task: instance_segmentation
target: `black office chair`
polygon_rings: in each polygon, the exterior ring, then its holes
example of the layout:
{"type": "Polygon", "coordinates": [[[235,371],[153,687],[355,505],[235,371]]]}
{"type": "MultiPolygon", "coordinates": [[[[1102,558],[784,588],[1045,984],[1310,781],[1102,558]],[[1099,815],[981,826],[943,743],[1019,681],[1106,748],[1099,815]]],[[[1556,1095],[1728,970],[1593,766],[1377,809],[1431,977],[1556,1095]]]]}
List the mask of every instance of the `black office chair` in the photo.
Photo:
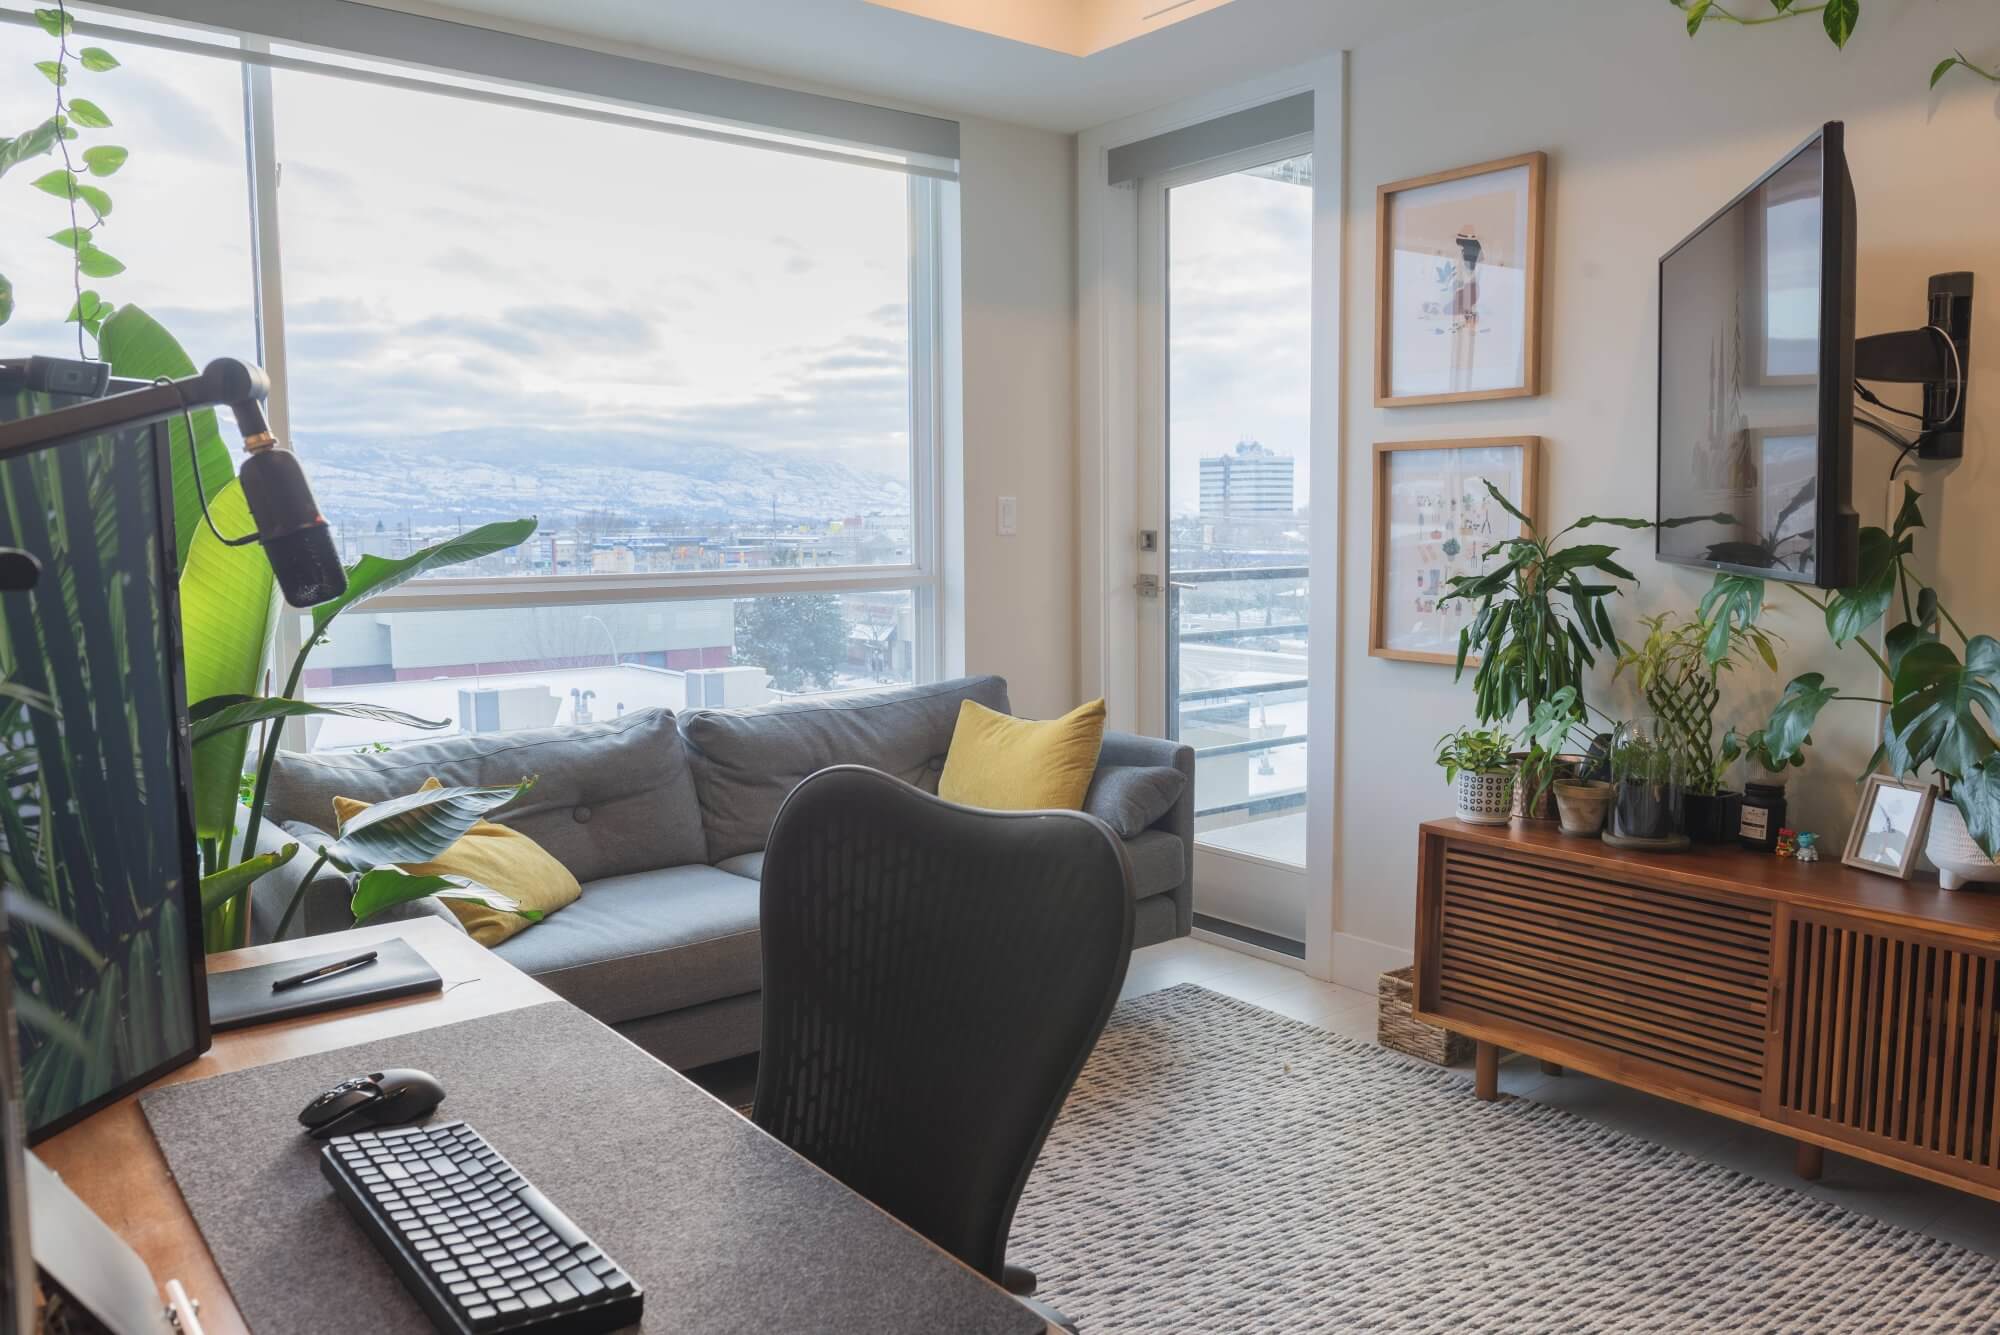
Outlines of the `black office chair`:
{"type": "Polygon", "coordinates": [[[843,765],[810,775],[786,800],[769,836],[762,876],[763,1020],[753,1121],[855,1190],[1062,1325],[1061,1315],[1032,1299],[1034,1275],[1004,1263],[1008,1233],[1021,1192],[1054,1120],[1110,1015],[1125,978],[1133,932],[1131,873],[1123,845],[1101,821],[1070,812],[991,812],[956,806],[875,770],[843,765]]]}

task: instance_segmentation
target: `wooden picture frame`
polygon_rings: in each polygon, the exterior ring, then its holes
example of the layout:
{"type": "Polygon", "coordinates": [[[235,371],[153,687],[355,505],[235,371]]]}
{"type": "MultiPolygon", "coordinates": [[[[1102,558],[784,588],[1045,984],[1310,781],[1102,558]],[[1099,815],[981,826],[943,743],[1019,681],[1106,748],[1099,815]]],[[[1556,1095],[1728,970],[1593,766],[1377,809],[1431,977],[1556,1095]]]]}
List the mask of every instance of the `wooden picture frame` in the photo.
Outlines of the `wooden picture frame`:
{"type": "MultiPolygon", "coordinates": [[[[1508,497],[1535,525],[1540,525],[1540,436],[1505,436],[1457,439],[1383,442],[1374,446],[1369,655],[1397,661],[1456,665],[1456,628],[1446,636],[1443,622],[1432,636],[1397,631],[1391,623],[1395,593],[1389,585],[1395,572],[1433,596],[1452,574],[1473,573],[1484,560],[1484,552],[1444,550],[1443,545],[1467,534],[1442,534],[1435,561],[1415,571],[1404,571],[1395,551],[1396,503],[1393,486],[1397,462],[1410,462],[1416,453],[1466,453],[1517,450],[1522,454],[1516,470],[1520,494],[1508,497]]],[[[1477,523],[1496,515],[1501,522],[1493,534],[1470,534],[1470,544],[1488,546],[1516,535],[1519,525],[1497,507],[1477,523]]],[[[1468,655],[1466,666],[1477,666],[1478,655],[1468,655]]],[[[1446,518],[1456,513],[1447,497],[1446,518]]],[[[1466,617],[1455,621],[1469,620],[1473,608],[1467,604],[1466,617]]]]}
{"type": "Polygon", "coordinates": [[[1923,849],[1938,792],[1936,784],[1915,782],[1880,773],[1868,776],[1842,858],[1845,865],[1907,881],[1923,849]],[[1872,828],[1885,791],[1908,795],[1895,800],[1899,809],[1888,818],[1888,833],[1901,842],[1901,847],[1884,849],[1875,837],[1882,832],[1872,828]],[[1896,816],[1901,816],[1905,830],[1895,831],[1896,816]]]}
{"type": "MultiPolygon", "coordinates": [[[[1541,392],[1543,241],[1548,154],[1539,151],[1397,181],[1377,187],[1375,399],[1376,407],[1399,407],[1451,402],[1483,401],[1536,396],[1541,392]],[[1440,220],[1464,206],[1450,202],[1438,188],[1484,176],[1502,177],[1525,169],[1525,198],[1520,227],[1526,236],[1513,236],[1511,222],[1499,228],[1510,235],[1489,239],[1487,246],[1500,242],[1503,255],[1519,255],[1521,271],[1518,318],[1521,328],[1519,383],[1459,389],[1397,390],[1392,354],[1396,341],[1398,306],[1395,279],[1396,212],[1399,196],[1436,195],[1440,220]]],[[[1479,284],[1471,278],[1478,261],[1461,264],[1452,294],[1454,308],[1469,287],[1473,304],[1479,301],[1479,284]]],[[[1438,331],[1455,341],[1472,336],[1455,323],[1438,331]]],[[[1439,310],[1434,313],[1440,321],[1449,321],[1452,313],[1439,310]]],[[[1484,212],[1493,215],[1496,208],[1489,202],[1484,212]]],[[[1462,222],[1440,222],[1442,226],[1461,226],[1462,222]]]]}

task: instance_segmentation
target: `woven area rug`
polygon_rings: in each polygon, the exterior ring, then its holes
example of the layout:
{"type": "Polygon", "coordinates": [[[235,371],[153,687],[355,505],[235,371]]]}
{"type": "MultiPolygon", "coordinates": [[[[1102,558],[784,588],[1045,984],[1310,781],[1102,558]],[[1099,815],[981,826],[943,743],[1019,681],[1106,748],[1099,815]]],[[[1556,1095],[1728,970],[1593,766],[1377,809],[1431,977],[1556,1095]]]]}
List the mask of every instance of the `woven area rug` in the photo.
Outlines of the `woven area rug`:
{"type": "Polygon", "coordinates": [[[1187,984],[1120,1004],[1050,1139],[1017,1213],[1008,1258],[1037,1272],[1041,1294],[1092,1334],[1179,1331],[2000,1331],[2000,1262],[1529,1101],[1476,1102],[1466,1073],[1440,1070],[1187,984]]]}

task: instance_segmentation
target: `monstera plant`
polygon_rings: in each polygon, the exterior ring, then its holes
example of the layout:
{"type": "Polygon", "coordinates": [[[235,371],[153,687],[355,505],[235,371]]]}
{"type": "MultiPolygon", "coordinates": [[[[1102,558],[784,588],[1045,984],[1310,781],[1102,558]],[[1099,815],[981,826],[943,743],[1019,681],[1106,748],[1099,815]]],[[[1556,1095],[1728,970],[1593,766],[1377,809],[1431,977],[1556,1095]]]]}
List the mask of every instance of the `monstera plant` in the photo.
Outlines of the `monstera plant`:
{"type": "MultiPolygon", "coordinates": [[[[1774,769],[1797,760],[1821,711],[1838,701],[1889,707],[1881,740],[1865,774],[1885,765],[1896,774],[1914,776],[1927,769],[1936,773],[1973,839],[1989,857],[2000,857],[2000,749],[1993,732],[2000,724],[2000,640],[1987,633],[1970,633],[1910,567],[1916,531],[1924,527],[1919,493],[1906,483],[1901,504],[1889,530],[1869,526],[1861,531],[1858,583],[1822,598],[1798,585],[1787,586],[1820,610],[1834,645],[1859,648],[1878,669],[1883,695],[1845,693],[1827,683],[1824,673],[1804,673],[1789,682],[1759,740],[1762,761],[1774,769]],[[1864,634],[1894,614],[1879,651],[1864,634]]],[[[1765,582],[1750,576],[1719,574],[1702,604],[1703,618],[1753,625],[1763,605],[1765,582]]]]}

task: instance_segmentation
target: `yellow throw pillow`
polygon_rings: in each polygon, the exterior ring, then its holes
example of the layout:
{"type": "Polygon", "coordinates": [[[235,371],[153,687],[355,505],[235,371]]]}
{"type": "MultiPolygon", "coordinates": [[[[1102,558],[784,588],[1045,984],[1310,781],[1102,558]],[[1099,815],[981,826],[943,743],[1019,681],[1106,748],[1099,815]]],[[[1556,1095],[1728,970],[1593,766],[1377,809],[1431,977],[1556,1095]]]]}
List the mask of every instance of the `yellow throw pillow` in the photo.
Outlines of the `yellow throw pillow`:
{"type": "Polygon", "coordinates": [[[1051,721],[1020,720],[991,710],[969,700],[962,703],[939,784],[939,797],[964,805],[997,810],[1080,810],[1096,769],[1105,725],[1105,704],[1101,697],[1051,721]]]}
{"type": "MultiPolygon", "coordinates": [[[[575,901],[582,891],[577,880],[562,864],[522,832],[480,819],[466,834],[433,861],[401,867],[411,875],[448,875],[462,877],[515,900],[521,908],[550,914],[575,901]]],[[[491,947],[533,924],[528,918],[469,900],[443,899],[444,903],[478,944],[491,947]]],[[[372,804],[335,795],[332,802],[339,827],[372,804]]],[[[426,780],[419,790],[431,790],[442,786],[434,777],[426,780]]]]}

